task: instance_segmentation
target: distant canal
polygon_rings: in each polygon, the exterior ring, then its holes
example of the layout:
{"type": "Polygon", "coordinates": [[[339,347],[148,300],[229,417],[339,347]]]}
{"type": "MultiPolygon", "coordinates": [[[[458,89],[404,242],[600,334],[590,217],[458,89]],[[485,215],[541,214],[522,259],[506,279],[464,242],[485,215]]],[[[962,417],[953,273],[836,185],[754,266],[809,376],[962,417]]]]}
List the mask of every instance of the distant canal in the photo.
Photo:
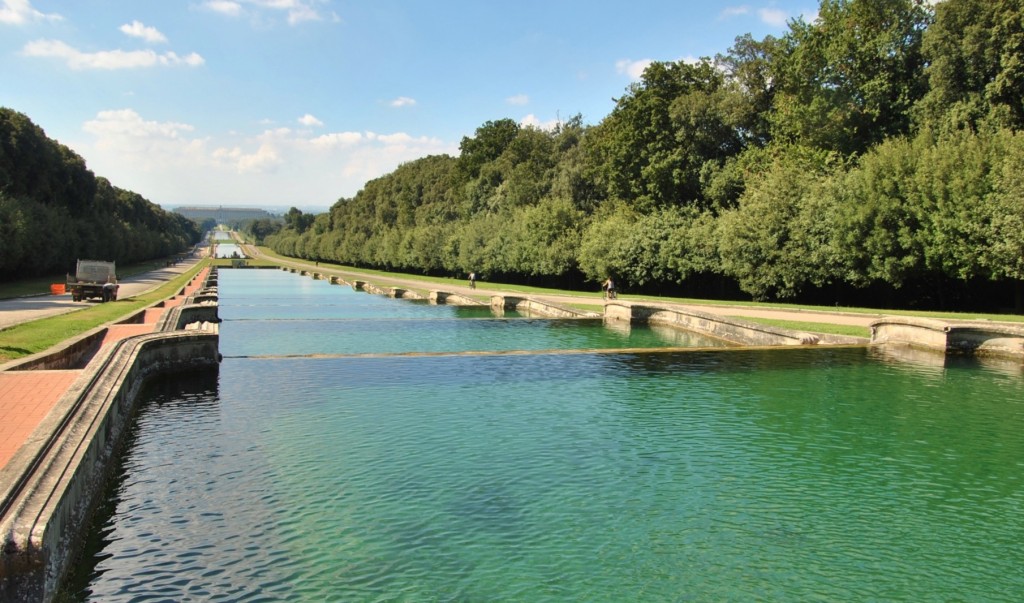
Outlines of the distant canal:
{"type": "Polygon", "coordinates": [[[238,258],[245,257],[241,247],[234,242],[229,232],[223,231],[214,231],[213,236],[213,241],[216,245],[215,250],[215,257],[220,258],[230,258],[234,257],[238,258]]]}
{"type": "Polygon", "coordinates": [[[219,282],[223,363],[217,372],[151,386],[69,599],[89,601],[892,601],[1016,601],[1024,590],[1024,383],[1021,367],[903,362],[864,350],[706,350],[707,339],[677,340],[647,329],[606,329],[597,322],[547,321],[385,299],[276,270],[221,270],[219,282]],[[659,346],[698,346],[694,351],[643,352],[659,346]]]}

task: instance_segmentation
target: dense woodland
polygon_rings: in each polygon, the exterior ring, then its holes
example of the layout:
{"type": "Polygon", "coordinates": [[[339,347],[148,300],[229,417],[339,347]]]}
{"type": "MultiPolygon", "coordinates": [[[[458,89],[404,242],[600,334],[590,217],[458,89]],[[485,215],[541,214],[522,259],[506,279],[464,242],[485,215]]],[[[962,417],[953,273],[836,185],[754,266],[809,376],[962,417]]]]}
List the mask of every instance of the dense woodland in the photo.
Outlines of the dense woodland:
{"type": "Polygon", "coordinates": [[[254,233],[279,253],[303,258],[429,274],[482,274],[489,279],[596,288],[596,282],[611,274],[624,290],[720,297],[798,300],[832,304],[955,309],[1022,309],[1024,268],[1024,0],[945,0],[932,6],[919,0],[824,0],[815,23],[795,20],[781,38],[740,36],[727,53],[698,62],[655,62],[617,100],[613,111],[594,126],[576,116],[550,131],[521,126],[509,118],[489,121],[461,141],[459,157],[433,156],[407,163],[317,216],[291,210],[279,232],[270,224],[255,224],[254,233]]]}
{"type": "Polygon", "coordinates": [[[0,106],[0,281],[74,272],[77,258],[105,260],[125,264],[163,257],[183,251],[200,240],[200,227],[182,216],[165,211],[136,193],[113,186],[107,179],[96,176],[87,168],[84,159],[67,147],[51,139],[24,114],[0,106]]]}

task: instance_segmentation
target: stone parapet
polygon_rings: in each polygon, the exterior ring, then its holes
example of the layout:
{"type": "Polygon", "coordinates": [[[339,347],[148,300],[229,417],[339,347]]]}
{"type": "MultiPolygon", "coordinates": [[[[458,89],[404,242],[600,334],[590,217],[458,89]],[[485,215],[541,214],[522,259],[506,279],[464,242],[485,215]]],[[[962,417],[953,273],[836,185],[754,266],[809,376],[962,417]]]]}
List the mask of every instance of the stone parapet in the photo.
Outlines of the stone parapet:
{"type": "Polygon", "coordinates": [[[902,344],[941,352],[947,354],[984,355],[1001,356],[1024,359],[1024,325],[986,321],[946,321],[934,319],[910,317],[884,317],[871,324],[871,344],[902,344]]]}
{"type": "Polygon", "coordinates": [[[486,304],[470,297],[457,293],[433,290],[429,292],[428,298],[431,303],[442,305],[469,306],[482,306],[486,304]]]}
{"type": "Polygon", "coordinates": [[[666,325],[708,335],[741,345],[752,346],[781,346],[831,344],[864,344],[864,340],[858,338],[808,333],[759,324],[721,315],[674,307],[640,304],[621,301],[608,301],[605,306],[605,320],[666,325]]]}
{"type": "Polygon", "coordinates": [[[515,310],[524,314],[555,318],[600,318],[600,314],[563,306],[549,302],[527,297],[500,295],[492,295],[490,305],[493,311],[499,314],[506,310],[515,310]]]}

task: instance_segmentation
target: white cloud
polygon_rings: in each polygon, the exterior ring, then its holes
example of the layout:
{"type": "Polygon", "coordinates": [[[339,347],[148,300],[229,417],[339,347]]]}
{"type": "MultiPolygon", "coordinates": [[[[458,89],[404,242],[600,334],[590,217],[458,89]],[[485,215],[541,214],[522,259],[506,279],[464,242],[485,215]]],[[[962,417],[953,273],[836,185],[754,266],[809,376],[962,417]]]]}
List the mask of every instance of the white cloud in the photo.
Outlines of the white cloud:
{"type": "Polygon", "coordinates": [[[760,18],[764,23],[777,27],[786,27],[788,19],[788,14],[783,10],[775,8],[763,8],[758,10],[758,14],[760,18]]]}
{"type": "Polygon", "coordinates": [[[135,19],[132,23],[120,26],[120,31],[132,37],[140,38],[150,43],[165,43],[168,41],[165,35],[152,26],[147,26],[135,19]]]}
{"type": "Polygon", "coordinates": [[[324,125],[321,121],[311,114],[307,113],[301,117],[297,120],[300,124],[310,127],[318,127],[324,125]]]}
{"type": "Polygon", "coordinates": [[[458,145],[427,137],[417,137],[407,133],[337,132],[313,136],[306,129],[272,128],[251,136],[234,134],[215,139],[198,134],[195,127],[186,123],[147,121],[132,108],[102,112],[82,126],[94,138],[88,146],[76,149],[88,162],[90,169],[110,179],[115,185],[136,191],[153,201],[168,206],[207,202],[242,205],[282,205],[292,203],[330,204],[341,196],[352,196],[370,180],[390,172],[401,164],[427,155],[458,152],[458,145]]]}
{"type": "Polygon", "coordinates": [[[413,98],[407,97],[402,96],[390,101],[389,105],[392,107],[398,108],[416,105],[417,101],[413,98]]]}
{"type": "Polygon", "coordinates": [[[735,17],[749,14],[750,10],[749,6],[744,5],[742,6],[728,7],[722,10],[720,14],[720,19],[729,19],[735,17]]]}
{"type": "Polygon", "coordinates": [[[282,162],[280,155],[272,143],[263,141],[253,153],[247,153],[237,146],[229,149],[225,148],[217,148],[210,154],[214,161],[234,171],[238,174],[256,174],[273,173],[282,162]]]}
{"type": "Polygon", "coordinates": [[[546,121],[542,121],[533,114],[529,114],[520,120],[520,124],[523,126],[528,126],[547,131],[553,131],[560,123],[558,119],[554,119],[546,121]]]}
{"type": "Polygon", "coordinates": [[[183,136],[195,130],[191,125],[173,122],[165,122],[145,121],[138,113],[131,109],[102,111],[94,119],[84,123],[83,130],[97,137],[97,147],[105,149],[118,149],[133,153],[144,153],[150,151],[155,146],[171,142],[178,142],[184,140],[183,136]]]}
{"type": "Polygon", "coordinates": [[[239,16],[242,12],[242,6],[237,2],[229,0],[210,0],[202,4],[205,8],[212,11],[230,16],[239,16]]]}
{"type": "Polygon", "coordinates": [[[327,149],[341,147],[349,147],[364,141],[364,136],[358,132],[339,132],[322,135],[314,139],[310,140],[310,144],[318,148],[327,149]]]}
{"type": "Polygon", "coordinates": [[[294,25],[308,21],[317,21],[322,20],[321,15],[314,9],[310,6],[306,5],[297,5],[289,8],[287,18],[289,24],[294,25]]]}
{"type": "Polygon", "coordinates": [[[2,4],[0,4],[0,23],[12,25],[22,25],[30,22],[44,20],[56,21],[63,19],[60,15],[53,13],[47,14],[39,11],[32,7],[30,0],[2,0],[2,4]]]}
{"type": "MultiPolygon", "coordinates": [[[[319,0],[207,0],[201,5],[205,9],[232,17],[247,15],[258,19],[263,15],[269,13],[283,13],[288,23],[293,26],[305,22],[325,20],[325,16],[315,7],[323,2],[319,0]]],[[[330,19],[338,22],[338,16],[331,12],[330,19]]]]}
{"type": "Polygon", "coordinates": [[[193,67],[203,65],[205,61],[200,55],[193,53],[184,56],[180,56],[173,52],[159,54],[151,50],[124,51],[119,49],[109,51],[87,52],[80,51],[61,41],[53,40],[36,40],[25,45],[21,54],[31,57],[56,58],[64,60],[70,68],[75,70],[94,69],[111,70],[159,66],[176,66],[181,65],[193,67]]]}
{"type": "Polygon", "coordinates": [[[643,71],[654,61],[651,59],[631,60],[627,59],[616,61],[616,70],[618,73],[625,74],[632,80],[638,80],[642,77],[643,71]]]}
{"type": "Polygon", "coordinates": [[[530,99],[528,95],[524,94],[519,94],[507,98],[506,102],[511,105],[517,105],[519,106],[528,104],[530,99]]]}

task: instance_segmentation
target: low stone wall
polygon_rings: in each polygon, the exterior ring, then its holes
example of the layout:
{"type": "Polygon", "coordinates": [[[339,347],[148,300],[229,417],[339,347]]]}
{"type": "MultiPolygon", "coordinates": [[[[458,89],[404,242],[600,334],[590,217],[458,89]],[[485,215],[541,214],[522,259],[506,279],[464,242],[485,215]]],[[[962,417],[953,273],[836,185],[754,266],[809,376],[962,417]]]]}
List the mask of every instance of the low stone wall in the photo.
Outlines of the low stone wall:
{"type": "Polygon", "coordinates": [[[390,297],[400,299],[406,299],[421,300],[425,299],[424,297],[415,291],[403,288],[395,287],[391,287],[386,294],[390,297]]]}
{"type": "Polygon", "coordinates": [[[64,370],[82,367],[88,359],[94,355],[106,336],[107,328],[101,328],[87,333],[70,340],[57,351],[44,351],[3,365],[4,370],[20,371],[27,370],[64,370]]]}
{"type": "Polygon", "coordinates": [[[556,318],[599,318],[600,314],[575,309],[527,297],[492,295],[490,305],[493,311],[500,312],[511,309],[528,314],[556,318]]]}
{"type": "Polygon", "coordinates": [[[436,291],[431,290],[428,297],[430,302],[441,305],[470,306],[481,306],[486,304],[470,297],[461,294],[450,292],[436,291]]]}
{"type": "Polygon", "coordinates": [[[0,560],[0,601],[48,601],[52,598],[80,548],[82,534],[105,483],[112,461],[134,410],[136,397],[146,380],[155,375],[217,366],[219,358],[219,338],[214,325],[211,331],[187,331],[136,336],[104,347],[17,454],[0,472],[3,487],[0,511],[0,532],[4,540],[0,560]]]}
{"type": "Polygon", "coordinates": [[[784,329],[750,322],[715,314],[680,308],[636,304],[619,301],[609,301],[605,307],[605,321],[624,321],[632,323],[646,323],[666,325],[712,336],[741,345],[756,346],[780,346],[828,344],[856,344],[865,342],[859,338],[814,334],[784,329]]]}
{"type": "Polygon", "coordinates": [[[1024,325],[983,321],[945,321],[933,319],[909,317],[886,317],[871,323],[871,343],[876,344],[901,344],[933,350],[948,354],[987,355],[1024,359],[1024,325]]]}

